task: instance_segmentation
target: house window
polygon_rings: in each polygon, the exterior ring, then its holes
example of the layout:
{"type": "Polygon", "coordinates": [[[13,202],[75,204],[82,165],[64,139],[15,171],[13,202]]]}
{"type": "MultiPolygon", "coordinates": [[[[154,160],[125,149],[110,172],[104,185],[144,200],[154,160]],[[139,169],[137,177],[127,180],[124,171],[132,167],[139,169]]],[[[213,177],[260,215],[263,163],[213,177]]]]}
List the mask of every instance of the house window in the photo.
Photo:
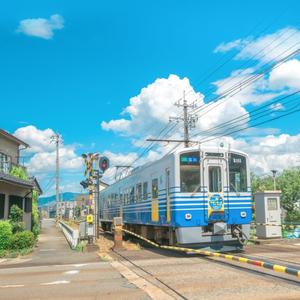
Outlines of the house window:
{"type": "Polygon", "coordinates": [[[7,174],[8,173],[9,173],[11,165],[11,157],[5,154],[0,152],[0,171],[7,174]]]}
{"type": "Polygon", "coordinates": [[[16,205],[20,208],[23,209],[23,198],[19,196],[11,195],[9,197],[9,212],[10,214],[10,210],[12,205],[16,205]]]}
{"type": "Polygon", "coordinates": [[[5,194],[0,194],[0,219],[4,219],[5,203],[5,194]]]}
{"type": "Polygon", "coordinates": [[[31,213],[32,211],[32,198],[30,198],[26,197],[25,200],[25,213],[31,213]]]}

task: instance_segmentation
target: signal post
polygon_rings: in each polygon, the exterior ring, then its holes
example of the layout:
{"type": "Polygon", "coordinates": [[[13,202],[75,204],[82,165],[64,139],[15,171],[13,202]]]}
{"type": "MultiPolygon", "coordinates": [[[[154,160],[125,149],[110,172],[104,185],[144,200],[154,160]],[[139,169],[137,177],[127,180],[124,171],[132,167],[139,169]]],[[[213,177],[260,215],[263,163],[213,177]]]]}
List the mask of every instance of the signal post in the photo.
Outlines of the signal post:
{"type": "Polygon", "coordinates": [[[100,183],[100,179],[103,175],[105,171],[109,168],[109,158],[102,156],[101,158],[98,153],[91,153],[87,154],[82,155],[86,168],[84,172],[85,177],[88,173],[88,178],[80,182],[84,189],[89,188],[88,213],[86,219],[87,226],[87,230],[88,244],[93,244],[94,238],[99,237],[99,207],[100,183]]]}

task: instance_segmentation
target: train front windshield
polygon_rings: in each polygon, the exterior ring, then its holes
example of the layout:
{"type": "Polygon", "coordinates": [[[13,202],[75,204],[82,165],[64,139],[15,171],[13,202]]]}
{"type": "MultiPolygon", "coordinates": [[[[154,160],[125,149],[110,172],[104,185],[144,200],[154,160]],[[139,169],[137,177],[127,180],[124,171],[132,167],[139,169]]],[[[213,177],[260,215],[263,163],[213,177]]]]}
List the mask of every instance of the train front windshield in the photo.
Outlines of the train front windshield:
{"type": "Polygon", "coordinates": [[[246,157],[238,154],[233,153],[229,153],[229,180],[230,192],[247,192],[247,170],[246,157]]]}
{"type": "Polygon", "coordinates": [[[181,192],[188,193],[193,193],[200,192],[200,156],[199,152],[188,152],[190,153],[185,153],[180,155],[180,182],[181,192]]]}

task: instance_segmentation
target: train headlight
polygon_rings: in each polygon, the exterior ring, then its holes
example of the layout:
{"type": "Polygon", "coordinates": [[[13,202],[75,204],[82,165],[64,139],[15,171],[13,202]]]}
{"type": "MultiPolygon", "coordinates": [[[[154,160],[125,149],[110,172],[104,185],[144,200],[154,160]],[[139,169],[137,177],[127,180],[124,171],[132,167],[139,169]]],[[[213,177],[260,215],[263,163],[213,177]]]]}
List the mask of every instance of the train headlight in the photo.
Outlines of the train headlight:
{"type": "Polygon", "coordinates": [[[245,211],[242,211],[240,214],[241,217],[244,218],[248,215],[247,214],[245,211]]]}
{"type": "Polygon", "coordinates": [[[186,213],[188,214],[185,214],[185,219],[187,220],[191,220],[192,219],[192,215],[190,213],[186,213]]]}

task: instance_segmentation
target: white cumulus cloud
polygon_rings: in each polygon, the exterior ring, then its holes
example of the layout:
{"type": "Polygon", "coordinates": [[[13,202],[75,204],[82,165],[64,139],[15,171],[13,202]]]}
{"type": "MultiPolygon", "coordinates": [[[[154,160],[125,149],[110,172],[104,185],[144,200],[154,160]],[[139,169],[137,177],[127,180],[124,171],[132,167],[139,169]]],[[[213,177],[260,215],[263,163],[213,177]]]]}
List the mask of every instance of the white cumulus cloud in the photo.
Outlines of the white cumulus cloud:
{"type": "MultiPolygon", "coordinates": [[[[54,130],[50,128],[44,129],[40,129],[32,125],[27,126],[23,127],[17,129],[14,134],[15,136],[29,144],[30,148],[26,149],[25,152],[28,156],[28,160],[26,164],[29,172],[33,175],[39,174],[40,178],[42,174],[46,174],[55,170],[55,162],[56,158],[55,143],[51,142],[51,137],[55,134],[54,130]]],[[[82,158],[76,154],[76,147],[72,145],[68,145],[60,144],[60,167],[62,171],[78,171],[82,170],[83,166],[82,162],[82,158]]]]}
{"type": "Polygon", "coordinates": [[[50,151],[54,149],[55,147],[54,143],[51,143],[51,137],[56,133],[51,129],[50,128],[43,130],[39,129],[32,125],[27,126],[23,127],[17,129],[14,134],[19,139],[23,140],[31,146],[27,150],[27,152],[35,153],[36,152],[41,152],[50,151]]]}
{"type": "Polygon", "coordinates": [[[288,87],[289,88],[296,89],[300,89],[300,61],[297,59],[292,59],[282,64],[270,72],[269,83],[271,88],[276,89],[280,89],[288,87]]]}
{"type": "Polygon", "coordinates": [[[261,36],[257,38],[247,37],[243,39],[239,39],[226,43],[222,43],[216,47],[215,52],[225,52],[233,50],[237,50],[238,52],[234,59],[250,59],[263,62],[268,62],[272,60],[278,61],[285,56],[290,53],[291,53],[297,49],[300,37],[300,32],[295,28],[287,27],[277,31],[273,33],[261,36]]]}
{"type": "Polygon", "coordinates": [[[63,17],[57,14],[53,14],[49,19],[42,18],[38,18],[26,19],[20,21],[17,31],[26,35],[31,36],[37,37],[45,39],[52,39],[52,38],[54,34],[54,30],[61,30],[64,26],[64,21],[63,17]]]}
{"type": "MultiPolygon", "coordinates": [[[[34,154],[31,158],[28,163],[28,168],[29,172],[33,174],[40,173],[44,173],[48,172],[55,171],[56,165],[56,151],[49,152],[42,152],[34,154]]],[[[60,159],[60,166],[61,170],[66,171],[78,171],[83,169],[83,162],[81,157],[77,155],[72,147],[61,147],[59,155],[60,159]]]]}

